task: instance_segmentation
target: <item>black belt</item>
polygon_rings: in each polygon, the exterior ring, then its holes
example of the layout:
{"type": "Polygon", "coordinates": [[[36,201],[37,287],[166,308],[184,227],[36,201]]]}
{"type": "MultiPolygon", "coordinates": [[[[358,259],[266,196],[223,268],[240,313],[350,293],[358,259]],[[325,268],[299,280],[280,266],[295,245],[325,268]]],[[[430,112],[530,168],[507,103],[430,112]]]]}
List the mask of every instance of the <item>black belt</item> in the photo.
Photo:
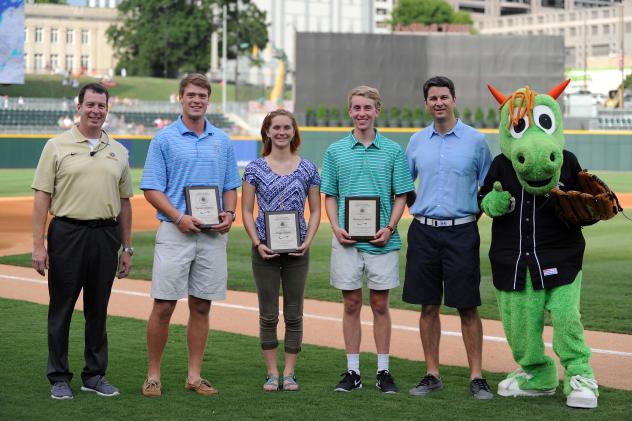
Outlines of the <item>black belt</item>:
{"type": "Polygon", "coordinates": [[[113,219],[104,219],[86,220],[82,220],[65,217],[57,217],[56,215],[55,219],[61,221],[76,225],[85,226],[92,228],[95,228],[109,226],[117,226],[118,224],[117,220],[112,218],[113,219]]]}

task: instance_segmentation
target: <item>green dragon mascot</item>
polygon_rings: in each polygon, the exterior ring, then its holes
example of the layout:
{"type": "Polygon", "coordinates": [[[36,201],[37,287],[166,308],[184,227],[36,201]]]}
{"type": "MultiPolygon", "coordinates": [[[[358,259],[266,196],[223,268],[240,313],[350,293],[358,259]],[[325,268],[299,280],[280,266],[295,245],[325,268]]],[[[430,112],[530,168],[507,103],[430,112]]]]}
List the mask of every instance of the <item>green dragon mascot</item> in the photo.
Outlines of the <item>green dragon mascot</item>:
{"type": "Polygon", "coordinates": [[[539,94],[527,87],[518,90],[506,97],[492,86],[487,86],[501,106],[499,133],[501,154],[494,159],[479,194],[480,206],[484,213],[493,219],[490,252],[493,279],[506,336],[514,358],[520,367],[497,385],[500,396],[540,396],[553,395],[559,383],[556,362],[544,352],[543,331],[545,311],[549,311],[553,327],[553,349],[565,370],[564,387],[567,405],[572,407],[597,408],[598,389],[589,360],[591,352],[585,341],[579,308],[582,277],[582,263],[585,245],[580,225],[563,224],[556,216],[556,205],[550,191],[556,187],[564,191],[577,190],[577,174],[582,170],[575,155],[564,149],[562,115],[556,99],[568,84],[568,80],[553,88],[548,94],[539,94]]]}

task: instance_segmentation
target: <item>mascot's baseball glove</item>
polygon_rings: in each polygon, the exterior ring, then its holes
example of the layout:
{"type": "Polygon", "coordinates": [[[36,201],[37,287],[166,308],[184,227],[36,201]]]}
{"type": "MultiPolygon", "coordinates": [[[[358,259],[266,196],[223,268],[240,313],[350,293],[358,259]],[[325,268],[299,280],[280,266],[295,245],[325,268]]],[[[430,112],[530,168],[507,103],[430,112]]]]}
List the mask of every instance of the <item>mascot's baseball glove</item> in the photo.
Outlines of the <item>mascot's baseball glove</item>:
{"type": "Polygon", "coordinates": [[[551,192],[557,201],[558,217],[563,221],[572,224],[590,224],[602,220],[609,220],[622,210],[618,200],[615,194],[600,178],[584,170],[578,173],[578,181],[581,191],[563,191],[558,188],[554,188],[551,192]]]}

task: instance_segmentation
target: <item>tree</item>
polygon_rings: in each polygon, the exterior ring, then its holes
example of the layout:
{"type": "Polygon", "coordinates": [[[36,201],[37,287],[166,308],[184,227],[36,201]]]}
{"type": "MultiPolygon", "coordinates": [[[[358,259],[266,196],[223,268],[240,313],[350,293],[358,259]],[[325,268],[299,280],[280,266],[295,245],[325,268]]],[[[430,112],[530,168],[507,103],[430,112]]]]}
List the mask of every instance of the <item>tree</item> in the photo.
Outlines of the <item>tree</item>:
{"type": "Polygon", "coordinates": [[[462,121],[467,124],[471,124],[472,122],[472,115],[471,111],[468,107],[464,107],[462,117],[462,121]]]}
{"type": "Polygon", "coordinates": [[[411,111],[409,107],[407,106],[403,106],[401,112],[401,116],[402,126],[405,127],[411,127],[411,111]]]}
{"type": "Polygon", "coordinates": [[[234,76],[235,86],[235,99],[238,100],[237,95],[237,89],[239,74],[239,57],[244,56],[248,56],[252,65],[261,66],[261,61],[253,57],[250,53],[255,46],[260,50],[264,49],[268,41],[266,18],[266,12],[261,11],[254,3],[249,3],[249,0],[218,0],[222,5],[226,4],[228,11],[228,21],[227,25],[228,37],[227,42],[228,50],[227,54],[228,58],[235,59],[235,72],[234,76]]]}
{"type": "Polygon", "coordinates": [[[406,26],[410,25],[414,23],[419,23],[429,25],[435,23],[451,23],[454,12],[451,6],[443,0],[399,0],[397,4],[393,9],[392,14],[392,26],[394,27],[398,24],[406,26]]]}
{"type": "Polygon", "coordinates": [[[391,24],[394,29],[399,24],[406,26],[416,23],[428,25],[433,24],[453,23],[458,24],[474,24],[468,12],[461,11],[455,12],[451,5],[444,0],[399,0],[394,8],[392,12],[391,24]]]}
{"type": "Polygon", "coordinates": [[[474,116],[474,121],[477,127],[483,127],[485,126],[484,115],[483,109],[479,106],[478,106],[475,111],[474,116]]]}
{"type": "Polygon", "coordinates": [[[341,121],[340,110],[337,106],[332,106],[329,111],[329,122],[331,126],[336,126],[336,127],[341,125],[341,121]]]}
{"type": "Polygon", "coordinates": [[[469,13],[464,11],[458,11],[454,12],[453,18],[451,23],[458,24],[462,24],[473,25],[474,22],[469,13]]]}
{"type": "MultiPolygon", "coordinates": [[[[176,77],[183,72],[199,71],[203,73],[208,70],[210,62],[210,52],[211,34],[221,28],[221,5],[237,4],[237,0],[123,0],[119,5],[120,23],[109,27],[107,35],[114,48],[115,55],[119,60],[118,68],[126,68],[130,75],[145,75],[169,77],[176,77]]],[[[265,23],[265,13],[256,8],[254,4],[249,3],[241,10],[234,8],[233,16],[229,16],[228,35],[227,43],[232,57],[240,54],[239,47],[243,45],[263,48],[267,42],[267,33],[265,23]]]]}

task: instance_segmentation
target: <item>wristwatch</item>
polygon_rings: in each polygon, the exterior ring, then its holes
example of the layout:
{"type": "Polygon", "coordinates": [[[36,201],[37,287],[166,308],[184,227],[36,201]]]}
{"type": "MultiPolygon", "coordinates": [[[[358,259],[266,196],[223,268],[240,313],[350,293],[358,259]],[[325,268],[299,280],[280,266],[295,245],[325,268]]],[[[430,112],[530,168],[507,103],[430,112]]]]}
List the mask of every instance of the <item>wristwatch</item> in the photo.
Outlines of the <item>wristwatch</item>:
{"type": "Polygon", "coordinates": [[[231,214],[233,222],[236,218],[236,214],[235,211],[231,210],[225,210],[224,212],[231,214]]]}
{"type": "Polygon", "coordinates": [[[134,254],[134,248],[132,247],[123,247],[122,251],[129,254],[131,256],[135,255],[134,254]]]}

